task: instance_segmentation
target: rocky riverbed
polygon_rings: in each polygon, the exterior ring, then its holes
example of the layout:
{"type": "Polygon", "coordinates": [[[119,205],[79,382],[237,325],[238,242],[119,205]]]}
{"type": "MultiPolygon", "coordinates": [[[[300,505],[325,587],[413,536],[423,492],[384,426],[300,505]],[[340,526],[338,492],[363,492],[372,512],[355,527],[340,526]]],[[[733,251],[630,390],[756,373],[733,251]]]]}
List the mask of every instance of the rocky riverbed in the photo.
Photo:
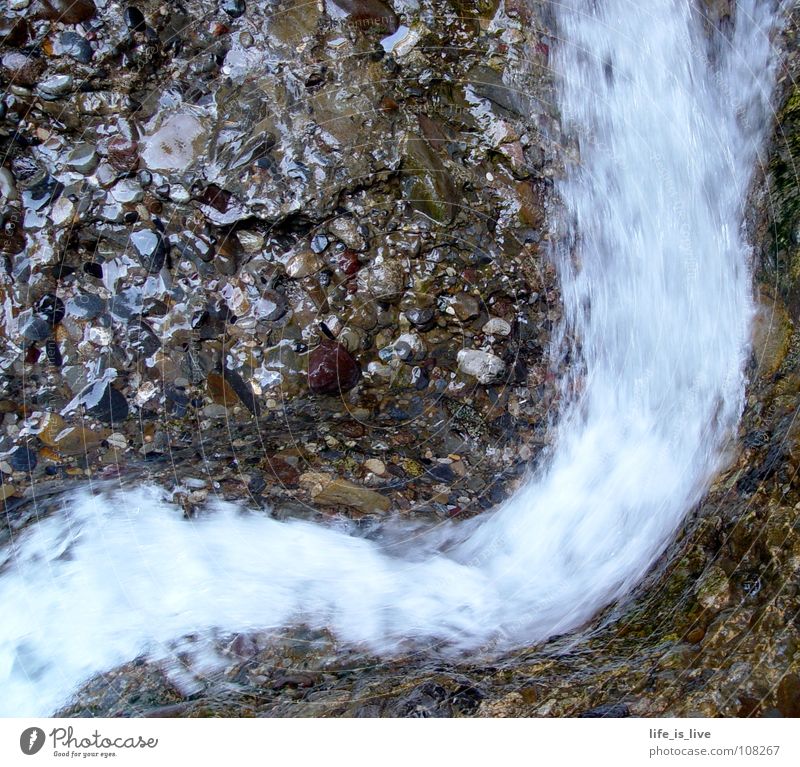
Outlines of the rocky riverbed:
{"type": "Polygon", "coordinates": [[[546,445],[557,376],[547,348],[561,313],[554,269],[548,263],[545,207],[558,137],[547,87],[548,38],[526,10],[489,3],[441,10],[437,4],[254,2],[85,2],[12,2],[2,31],[3,256],[0,338],[3,495],[12,506],[46,482],[146,475],[172,486],[189,514],[209,496],[247,500],[283,515],[404,513],[437,520],[484,511],[512,493],[530,460],[546,445]]]}
{"type": "MultiPolygon", "coordinates": [[[[0,442],[6,538],[38,513],[30,501],[92,479],[153,479],[171,488],[190,516],[215,496],[244,500],[274,516],[350,517],[368,526],[390,512],[433,521],[477,513],[507,498],[549,443],[562,359],[552,352],[561,309],[548,243],[559,235],[559,205],[549,192],[570,147],[560,133],[547,60],[555,31],[546,4],[513,0],[435,3],[424,0],[259,3],[201,0],[167,5],[12,0],[2,35],[3,276],[1,345],[3,433],[0,442]]],[[[798,112],[797,7],[779,42],[785,52],[774,136],[752,199],[748,225],[758,258],[759,304],[746,412],[727,468],[645,584],[581,632],[487,663],[477,654],[463,664],[433,662],[423,655],[382,662],[301,628],[275,635],[220,636],[218,649],[230,662],[211,679],[195,676],[188,656],[181,672],[138,660],[91,681],[65,713],[73,715],[514,716],[799,715],[800,434],[795,417],[800,389],[796,152],[798,112]]],[[[732,10],[727,2],[708,2],[709,24],[724,25],[732,10]]]]}

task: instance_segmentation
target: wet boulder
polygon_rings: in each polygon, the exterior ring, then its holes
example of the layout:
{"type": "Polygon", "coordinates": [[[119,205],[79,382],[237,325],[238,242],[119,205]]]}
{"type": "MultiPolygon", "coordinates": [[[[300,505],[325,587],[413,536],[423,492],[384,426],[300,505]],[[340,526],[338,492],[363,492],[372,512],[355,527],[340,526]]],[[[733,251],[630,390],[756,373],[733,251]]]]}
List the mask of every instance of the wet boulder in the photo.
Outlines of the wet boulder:
{"type": "Polygon", "coordinates": [[[337,342],[330,340],[325,340],[311,352],[309,357],[308,376],[309,389],[316,394],[341,394],[354,388],[361,379],[361,369],[359,364],[346,348],[337,342]]]}

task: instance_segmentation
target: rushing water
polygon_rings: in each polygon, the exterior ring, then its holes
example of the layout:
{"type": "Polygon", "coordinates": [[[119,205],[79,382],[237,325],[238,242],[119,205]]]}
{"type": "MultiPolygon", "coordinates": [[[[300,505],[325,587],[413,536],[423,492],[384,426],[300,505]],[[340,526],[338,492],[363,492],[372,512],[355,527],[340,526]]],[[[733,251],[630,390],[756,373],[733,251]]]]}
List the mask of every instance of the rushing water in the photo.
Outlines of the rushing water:
{"type": "Polygon", "coordinates": [[[0,713],[21,715],[52,712],[86,677],[147,651],[158,658],[173,641],[191,632],[280,627],[295,621],[330,627],[340,639],[384,653],[435,642],[453,652],[531,644],[577,627],[637,582],[667,545],[687,511],[700,499],[721,462],[741,413],[752,306],[748,248],[742,237],[743,206],[767,120],[773,75],[769,37],[778,13],[769,1],[743,0],[737,7],[735,30],[710,46],[687,0],[567,0],[556,8],[561,39],[556,56],[564,128],[577,136],[581,158],[558,187],[575,237],[558,257],[567,317],[563,336],[580,338],[580,368],[563,389],[581,391],[564,402],[557,448],[546,470],[498,511],[430,534],[412,558],[368,540],[304,522],[281,523],[225,505],[200,520],[187,522],[156,488],[137,487],[95,497],[85,493],[65,500],[63,511],[40,522],[15,543],[0,579],[0,713]]]}

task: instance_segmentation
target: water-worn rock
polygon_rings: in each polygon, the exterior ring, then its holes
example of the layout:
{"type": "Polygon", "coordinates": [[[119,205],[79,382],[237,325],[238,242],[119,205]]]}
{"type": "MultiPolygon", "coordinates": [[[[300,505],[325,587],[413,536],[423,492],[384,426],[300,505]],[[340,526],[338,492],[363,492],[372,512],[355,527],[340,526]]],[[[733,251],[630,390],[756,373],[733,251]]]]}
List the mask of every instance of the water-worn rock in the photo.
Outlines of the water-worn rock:
{"type": "Polygon", "coordinates": [[[309,472],[300,476],[300,486],[307,489],[315,503],[325,506],[346,506],[363,513],[387,513],[391,507],[389,499],[374,491],[361,487],[343,479],[335,478],[327,474],[313,472],[309,472]]]}
{"type": "Polygon", "coordinates": [[[11,84],[26,86],[35,86],[39,77],[46,67],[43,60],[32,55],[15,51],[4,54],[0,60],[0,65],[4,74],[11,84]]]}
{"type": "Polygon", "coordinates": [[[106,309],[106,302],[98,296],[92,293],[82,293],[72,297],[67,301],[65,306],[67,313],[71,316],[81,319],[90,320],[99,316],[106,309]]]}
{"type": "Polygon", "coordinates": [[[308,373],[308,384],[311,391],[315,394],[341,394],[354,388],[361,379],[361,367],[357,361],[344,346],[334,341],[324,340],[309,354],[308,373]]]}
{"type": "Polygon", "coordinates": [[[360,270],[357,277],[359,291],[365,294],[369,299],[389,302],[396,301],[401,297],[405,286],[405,278],[402,265],[395,260],[371,264],[367,267],[360,270]]]}
{"type": "Polygon", "coordinates": [[[245,14],[246,10],[246,5],[245,0],[223,0],[220,4],[221,9],[232,18],[238,18],[245,14]]]}
{"type": "Polygon", "coordinates": [[[480,350],[464,349],[459,351],[457,357],[459,370],[467,375],[474,377],[482,384],[490,384],[495,382],[503,376],[506,370],[506,366],[502,359],[491,353],[480,350]]]}
{"type": "Polygon", "coordinates": [[[460,321],[466,322],[478,316],[480,312],[480,302],[476,297],[468,293],[460,293],[454,297],[450,307],[451,310],[460,321]]]}
{"type": "Polygon", "coordinates": [[[132,172],[138,167],[139,161],[139,143],[123,136],[117,136],[109,141],[107,147],[107,154],[108,160],[112,167],[121,172],[132,172]]]}
{"type": "Polygon", "coordinates": [[[215,403],[231,407],[239,403],[243,404],[253,415],[260,415],[260,406],[252,388],[247,385],[238,373],[224,367],[221,373],[210,373],[207,378],[208,391],[215,403]]]}
{"type": "Polygon", "coordinates": [[[165,237],[155,229],[143,228],[132,232],[130,236],[130,241],[135,254],[148,272],[157,274],[164,266],[168,249],[165,237]]]}
{"type": "Polygon", "coordinates": [[[39,82],[37,86],[37,91],[42,98],[48,100],[56,100],[72,91],[74,86],[74,79],[72,75],[66,74],[55,74],[39,82]]]}
{"type": "Polygon", "coordinates": [[[486,335],[503,336],[507,336],[511,334],[512,328],[510,324],[505,319],[494,317],[491,318],[483,325],[482,330],[486,335]]]}
{"type": "Polygon", "coordinates": [[[64,302],[54,294],[48,293],[41,297],[36,305],[36,311],[39,317],[45,320],[49,325],[54,326],[62,321],[66,312],[64,302]]]}
{"type": "Polygon", "coordinates": [[[85,38],[73,31],[65,31],[59,37],[59,47],[64,53],[80,63],[87,64],[93,59],[94,52],[90,44],[85,38]]]}
{"type": "Polygon", "coordinates": [[[146,28],[146,21],[143,13],[137,6],[127,6],[124,11],[123,16],[126,26],[133,32],[144,32],[146,28]]]}
{"type": "Polygon", "coordinates": [[[117,389],[110,384],[108,384],[98,402],[87,409],[87,413],[101,421],[119,424],[127,418],[129,411],[129,407],[125,396],[117,389]]]}
{"type": "Polygon", "coordinates": [[[319,271],[323,265],[321,260],[312,250],[302,250],[295,254],[287,261],[286,268],[287,275],[294,279],[298,279],[306,277],[319,271]]]}
{"type": "Polygon", "coordinates": [[[7,460],[12,468],[16,471],[32,472],[37,467],[38,459],[35,450],[25,446],[19,446],[9,455],[7,460]]]}
{"type": "Polygon", "coordinates": [[[66,160],[66,164],[69,168],[85,175],[89,175],[97,167],[98,159],[96,148],[93,144],[85,143],[80,143],[73,148],[69,153],[66,160]]]}

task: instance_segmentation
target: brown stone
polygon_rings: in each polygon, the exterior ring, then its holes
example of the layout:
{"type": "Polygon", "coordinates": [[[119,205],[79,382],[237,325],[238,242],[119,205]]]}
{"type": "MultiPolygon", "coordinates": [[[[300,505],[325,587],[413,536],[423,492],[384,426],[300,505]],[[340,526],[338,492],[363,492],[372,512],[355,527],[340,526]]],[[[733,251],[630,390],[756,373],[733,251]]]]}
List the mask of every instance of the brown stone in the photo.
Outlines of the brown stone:
{"type": "Polygon", "coordinates": [[[277,456],[267,456],[261,463],[261,467],[268,482],[274,478],[282,487],[291,488],[297,488],[299,483],[300,473],[291,463],[277,456]]]}
{"type": "Polygon", "coordinates": [[[0,19],[0,44],[16,48],[22,47],[28,42],[30,35],[30,28],[26,20],[21,18],[8,18],[0,19]]]}
{"type": "Polygon", "coordinates": [[[93,0],[37,0],[34,9],[35,16],[47,20],[60,22],[66,24],[77,24],[93,18],[96,13],[96,7],[93,0]]]}
{"type": "Polygon", "coordinates": [[[777,708],[784,717],[791,717],[795,718],[800,717],[800,677],[796,674],[790,673],[783,677],[777,688],[777,708]]]}
{"type": "Polygon", "coordinates": [[[330,394],[343,393],[355,387],[361,378],[361,369],[359,364],[347,350],[339,343],[332,341],[324,341],[312,351],[309,357],[308,380],[311,391],[316,394],[330,394]]]}
{"type": "Polygon", "coordinates": [[[123,172],[132,172],[138,167],[139,161],[139,148],[137,142],[126,138],[122,136],[118,136],[108,142],[108,162],[117,170],[123,172]]]}
{"type": "Polygon", "coordinates": [[[387,513],[391,507],[389,499],[371,490],[359,486],[346,480],[332,477],[326,474],[315,472],[309,472],[300,476],[299,480],[302,487],[309,491],[313,500],[318,504],[326,506],[346,506],[363,513],[387,513]]]}

